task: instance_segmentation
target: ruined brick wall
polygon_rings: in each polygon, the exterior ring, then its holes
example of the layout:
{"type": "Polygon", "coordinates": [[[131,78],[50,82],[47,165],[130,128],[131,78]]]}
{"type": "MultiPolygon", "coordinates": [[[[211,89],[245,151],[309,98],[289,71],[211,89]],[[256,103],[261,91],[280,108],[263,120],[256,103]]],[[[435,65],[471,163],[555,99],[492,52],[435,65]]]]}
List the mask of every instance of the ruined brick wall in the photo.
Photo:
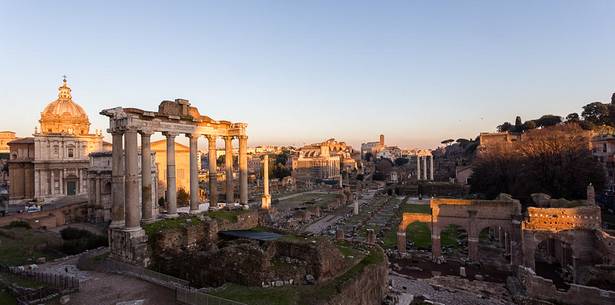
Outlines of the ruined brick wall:
{"type": "Polygon", "coordinates": [[[271,256],[281,256],[306,262],[305,270],[309,274],[313,275],[317,281],[321,282],[337,275],[345,267],[344,258],[336,247],[329,240],[322,240],[321,242],[315,243],[284,241],[273,241],[274,251],[271,256]]]}
{"type": "Polygon", "coordinates": [[[556,231],[576,229],[599,229],[601,226],[601,219],[600,208],[596,206],[583,206],[572,208],[542,208],[528,207],[527,212],[527,216],[523,223],[523,229],[536,230],[556,231]]]}
{"type": "Polygon", "coordinates": [[[318,305],[381,305],[388,288],[388,262],[385,255],[385,258],[383,262],[366,266],[361,273],[349,281],[338,287],[338,294],[331,299],[318,305]]]}
{"type": "Polygon", "coordinates": [[[601,230],[594,230],[595,238],[595,243],[596,247],[595,248],[598,252],[602,259],[602,264],[615,265],[615,236],[608,233],[608,232],[601,230]]]}
{"type": "Polygon", "coordinates": [[[545,300],[555,301],[562,304],[577,304],[592,305],[615,304],[615,291],[604,290],[594,287],[572,284],[568,290],[564,291],[557,289],[551,280],[538,276],[529,268],[519,266],[518,272],[518,276],[529,297],[545,300]]]}

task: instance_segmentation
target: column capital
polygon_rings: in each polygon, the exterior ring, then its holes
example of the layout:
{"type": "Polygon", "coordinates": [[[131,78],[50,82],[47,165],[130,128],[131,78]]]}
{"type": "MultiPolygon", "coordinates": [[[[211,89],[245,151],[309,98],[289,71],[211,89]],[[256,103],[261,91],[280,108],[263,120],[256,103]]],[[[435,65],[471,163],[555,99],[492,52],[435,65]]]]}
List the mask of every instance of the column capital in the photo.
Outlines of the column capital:
{"type": "Polygon", "coordinates": [[[165,132],[161,133],[168,138],[173,138],[179,135],[179,134],[180,133],[176,132],[165,131],[165,132]]]}
{"type": "Polygon", "coordinates": [[[248,136],[246,135],[240,135],[235,137],[239,138],[237,139],[243,140],[247,140],[248,138],[248,136]]]}
{"type": "Polygon", "coordinates": [[[193,138],[197,139],[202,135],[199,133],[193,132],[195,133],[186,133],[185,136],[192,139],[193,138]]]}
{"type": "Polygon", "coordinates": [[[107,132],[113,135],[123,135],[124,133],[124,131],[116,128],[112,129],[107,129],[107,132]]]}
{"type": "Polygon", "coordinates": [[[215,135],[208,134],[204,135],[208,140],[208,141],[212,142],[210,141],[215,141],[217,140],[217,136],[215,135]]]}
{"type": "Polygon", "coordinates": [[[152,129],[148,128],[144,128],[140,130],[139,129],[139,134],[143,137],[147,137],[151,136],[154,132],[152,129]]]}

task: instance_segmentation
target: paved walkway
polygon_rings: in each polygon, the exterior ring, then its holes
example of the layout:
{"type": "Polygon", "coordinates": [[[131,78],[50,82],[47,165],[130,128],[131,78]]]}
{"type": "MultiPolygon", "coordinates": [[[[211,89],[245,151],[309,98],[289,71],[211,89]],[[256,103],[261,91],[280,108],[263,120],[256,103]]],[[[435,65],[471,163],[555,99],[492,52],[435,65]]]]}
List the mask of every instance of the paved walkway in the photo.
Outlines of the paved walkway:
{"type": "MultiPolygon", "coordinates": [[[[90,271],[79,270],[76,266],[79,256],[77,255],[45,264],[39,265],[40,270],[47,272],[62,274],[69,274],[78,277],[80,282],[80,291],[70,295],[69,305],[114,305],[119,302],[125,302],[139,300],[143,300],[143,305],[159,305],[176,304],[175,299],[174,291],[131,277],[122,275],[90,271]]],[[[98,249],[93,251],[104,253],[107,249],[98,249]]]]}

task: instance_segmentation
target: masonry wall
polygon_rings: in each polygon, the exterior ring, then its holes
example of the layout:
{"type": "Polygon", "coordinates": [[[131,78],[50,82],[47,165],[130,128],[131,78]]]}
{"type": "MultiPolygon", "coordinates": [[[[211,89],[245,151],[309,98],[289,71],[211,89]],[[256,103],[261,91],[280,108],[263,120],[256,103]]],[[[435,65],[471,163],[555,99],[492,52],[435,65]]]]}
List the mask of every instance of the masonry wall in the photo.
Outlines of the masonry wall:
{"type": "Polygon", "coordinates": [[[557,289],[551,280],[538,276],[530,268],[519,266],[518,272],[518,276],[522,284],[526,290],[528,296],[539,299],[553,301],[563,304],[575,304],[594,305],[615,304],[615,291],[610,291],[588,286],[572,284],[567,291],[561,291],[557,289]]]}

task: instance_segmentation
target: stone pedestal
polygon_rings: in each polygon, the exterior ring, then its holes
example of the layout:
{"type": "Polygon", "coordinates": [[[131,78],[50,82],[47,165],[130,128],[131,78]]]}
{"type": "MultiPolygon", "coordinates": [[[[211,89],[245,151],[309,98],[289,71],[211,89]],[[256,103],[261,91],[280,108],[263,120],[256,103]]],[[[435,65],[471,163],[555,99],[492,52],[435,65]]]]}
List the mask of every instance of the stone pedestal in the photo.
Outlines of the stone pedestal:
{"type": "Polygon", "coordinates": [[[144,267],[148,266],[150,262],[149,251],[148,253],[147,237],[143,229],[139,228],[135,229],[112,228],[108,230],[110,247],[110,256],[111,258],[119,261],[144,267]]]}
{"type": "Polygon", "coordinates": [[[372,245],[376,243],[376,238],[374,229],[367,229],[367,243],[372,245]]]}
{"type": "Polygon", "coordinates": [[[270,209],[271,205],[271,196],[268,194],[264,195],[263,194],[261,201],[261,208],[266,209],[270,209]]]}

